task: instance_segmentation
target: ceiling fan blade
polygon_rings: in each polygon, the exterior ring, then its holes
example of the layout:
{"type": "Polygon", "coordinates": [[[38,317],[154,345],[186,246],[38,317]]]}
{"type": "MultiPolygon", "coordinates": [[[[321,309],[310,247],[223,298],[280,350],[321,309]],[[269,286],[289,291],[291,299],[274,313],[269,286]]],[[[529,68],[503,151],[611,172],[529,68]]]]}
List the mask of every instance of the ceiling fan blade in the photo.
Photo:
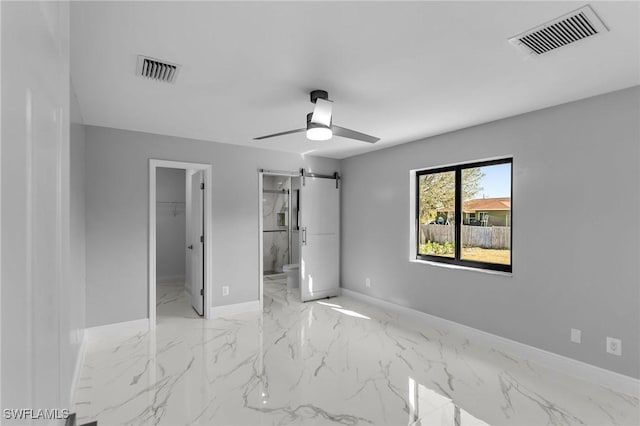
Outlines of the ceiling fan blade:
{"type": "Polygon", "coordinates": [[[375,143],[381,139],[362,133],[352,130],[341,127],[340,126],[332,125],[331,128],[334,135],[357,140],[369,143],[375,143]]]}
{"type": "Polygon", "coordinates": [[[320,124],[327,127],[331,126],[332,108],[333,101],[318,98],[316,100],[314,110],[311,119],[312,123],[320,124]]]}
{"type": "Polygon", "coordinates": [[[306,128],[302,128],[300,129],[292,130],[264,136],[253,138],[253,140],[260,140],[279,136],[296,133],[302,132],[306,132],[306,128]]]}

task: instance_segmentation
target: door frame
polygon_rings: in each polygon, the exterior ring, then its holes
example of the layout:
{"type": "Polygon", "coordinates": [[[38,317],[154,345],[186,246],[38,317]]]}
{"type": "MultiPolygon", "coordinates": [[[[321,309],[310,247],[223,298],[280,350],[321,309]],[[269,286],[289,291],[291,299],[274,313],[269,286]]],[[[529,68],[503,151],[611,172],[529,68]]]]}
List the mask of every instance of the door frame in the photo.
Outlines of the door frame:
{"type": "Polygon", "coordinates": [[[264,267],[263,257],[264,251],[263,243],[264,244],[263,232],[264,228],[263,219],[263,180],[264,176],[282,176],[294,178],[295,177],[301,177],[303,173],[299,172],[282,171],[259,169],[258,172],[258,199],[259,203],[258,208],[259,231],[258,233],[259,237],[258,241],[259,251],[258,253],[259,265],[258,271],[259,275],[258,279],[259,285],[259,298],[260,308],[263,309],[264,273],[263,269],[264,267]]]}
{"type": "Polygon", "coordinates": [[[157,168],[170,168],[179,169],[204,171],[204,181],[205,185],[204,198],[204,250],[205,256],[203,261],[204,267],[204,319],[211,318],[212,292],[212,197],[212,164],[195,163],[167,160],[149,159],[149,214],[148,218],[149,228],[148,233],[149,237],[148,246],[148,304],[149,326],[152,330],[156,325],[156,197],[156,174],[157,168]]]}

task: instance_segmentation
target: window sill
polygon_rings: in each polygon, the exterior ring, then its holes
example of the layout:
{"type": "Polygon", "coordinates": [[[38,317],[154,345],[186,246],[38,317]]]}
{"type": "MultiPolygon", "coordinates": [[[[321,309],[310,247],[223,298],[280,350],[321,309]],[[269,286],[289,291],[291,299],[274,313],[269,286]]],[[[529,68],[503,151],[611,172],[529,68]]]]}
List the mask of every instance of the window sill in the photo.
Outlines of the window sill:
{"type": "Polygon", "coordinates": [[[408,259],[412,263],[425,264],[440,267],[451,269],[464,270],[478,272],[487,274],[498,275],[509,277],[513,277],[513,272],[508,272],[477,268],[459,265],[429,261],[417,259],[408,259]]]}

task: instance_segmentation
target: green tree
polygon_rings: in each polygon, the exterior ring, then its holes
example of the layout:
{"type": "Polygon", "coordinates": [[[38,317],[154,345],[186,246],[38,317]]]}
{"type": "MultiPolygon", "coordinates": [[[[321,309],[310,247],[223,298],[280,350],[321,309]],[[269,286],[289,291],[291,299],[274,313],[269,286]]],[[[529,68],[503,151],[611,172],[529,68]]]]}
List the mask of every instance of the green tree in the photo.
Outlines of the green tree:
{"type": "Polygon", "coordinates": [[[436,219],[439,209],[447,207],[451,207],[454,205],[455,189],[455,172],[438,173],[428,174],[420,176],[420,223],[426,223],[436,219]]]}
{"type": "Polygon", "coordinates": [[[484,188],[480,184],[480,182],[485,175],[479,167],[474,168],[462,169],[462,186],[463,200],[467,200],[474,199],[484,188]]]}
{"type": "MultiPolygon", "coordinates": [[[[419,182],[420,202],[420,223],[427,223],[435,219],[440,215],[447,220],[447,215],[444,211],[438,212],[438,209],[445,209],[453,211],[455,199],[455,172],[446,172],[422,175],[419,182]]],[[[462,184],[463,200],[473,199],[483,189],[479,183],[484,175],[480,168],[470,168],[462,170],[462,184]]]]}

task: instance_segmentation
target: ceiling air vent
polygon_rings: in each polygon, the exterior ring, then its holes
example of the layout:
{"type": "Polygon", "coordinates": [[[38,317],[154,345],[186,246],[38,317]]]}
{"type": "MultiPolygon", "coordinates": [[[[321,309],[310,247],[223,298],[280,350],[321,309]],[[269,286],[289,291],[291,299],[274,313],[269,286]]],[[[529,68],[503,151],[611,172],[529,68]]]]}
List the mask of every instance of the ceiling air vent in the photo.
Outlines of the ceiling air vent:
{"type": "Polygon", "coordinates": [[[144,56],[138,56],[137,71],[137,75],[139,75],[153,80],[170,83],[174,83],[180,68],[179,65],[144,56]]]}
{"type": "Polygon", "coordinates": [[[540,55],[585,38],[591,37],[607,31],[608,30],[589,5],[583,7],[509,39],[510,42],[524,50],[528,53],[535,56],[540,55]]]}

